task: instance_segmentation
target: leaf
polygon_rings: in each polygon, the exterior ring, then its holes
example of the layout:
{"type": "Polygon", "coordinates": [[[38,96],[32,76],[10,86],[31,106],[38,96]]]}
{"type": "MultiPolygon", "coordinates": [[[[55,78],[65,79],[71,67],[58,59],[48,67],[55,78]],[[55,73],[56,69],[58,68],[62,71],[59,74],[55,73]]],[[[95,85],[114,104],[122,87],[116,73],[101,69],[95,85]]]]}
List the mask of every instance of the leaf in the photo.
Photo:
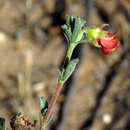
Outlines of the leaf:
{"type": "Polygon", "coordinates": [[[0,130],[6,130],[5,123],[5,119],[1,117],[0,118],[0,130]]]}
{"type": "Polygon", "coordinates": [[[40,97],[39,101],[40,109],[40,115],[39,113],[40,123],[41,129],[39,130],[43,130],[45,125],[45,123],[43,121],[45,117],[48,110],[48,104],[47,100],[43,97],[40,97]]]}
{"type": "Polygon", "coordinates": [[[70,29],[71,29],[68,25],[64,25],[61,27],[63,30],[63,32],[68,42],[68,44],[71,40],[71,34],[72,36],[71,31],[70,29]]]}
{"type": "Polygon", "coordinates": [[[78,64],[79,60],[78,58],[76,59],[74,59],[69,62],[65,70],[65,67],[63,70],[62,68],[61,74],[59,79],[61,83],[65,83],[72,74],[73,73],[75,69],[77,64],[78,64]]]}
{"type": "MultiPolygon", "coordinates": [[[[77,35],[79,35],[82,27],[84,26],[85,22],[84,20],[76,17],[74,23],[74,29],[72,35],[72,39],[71,43],[75,43],[76,42],[78,37],[80,37],[77,35]]],[[[81,39],[78,39],[79,42],[81,39]]],[[[81,36],[81,38],[82,38],[82,37],[81,36]]]]}
{"type": "Polygon", "coordinates": [[[65,36],[69,44],[81,43],[80,42],[81,39],[82,41],[83,37],[83,33],[85,32],[81,32],[83,26],[85,25],[86,21],[80,18],[75,16],[71,16],[67,15],[66,18],[66,24],[63,25],[62,28],[65,36]]]}
{"type": "Polygon", "coordinates": [[[44,118],[47,112],[48,108],[48,104],[47,100],[43,97],[40,97],[39,101],[40,103],[40,113],[43,118],[44,118]]]}

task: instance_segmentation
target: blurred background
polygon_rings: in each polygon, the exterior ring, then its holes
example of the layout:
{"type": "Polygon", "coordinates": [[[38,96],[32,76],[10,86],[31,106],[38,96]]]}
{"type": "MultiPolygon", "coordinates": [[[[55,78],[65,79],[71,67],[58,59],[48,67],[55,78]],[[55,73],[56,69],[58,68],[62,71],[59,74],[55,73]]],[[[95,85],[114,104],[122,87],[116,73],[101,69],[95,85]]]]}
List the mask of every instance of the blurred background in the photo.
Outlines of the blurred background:
{"type": "Polygon", "coordinates": [[[39,113],[39,108],[38,97],[43,96],[50,100],[50,97],[53,95],[57,81],[58,75],[58,69],[63,62],[66,51],[67,44],[64,38],[60,28],[65,22],[65,14],[79,16],[85,19],[88,25],[100,26],[104,23],[109,23],[111,32],[117,32],[120,34],[121,46],[118,50],[109,56],[105,56],[101,54],[100,50],[86,44],[77,47],[72,58],[79,57],[80,59],[80,64],[71,79],[67,82],[62,94],[59,99],[53,119],[48,129],[49,130],[130,130],[130,28],[130,0],[0,0],[0,77],[0,116],[6,118],[9,122],[11,117],[17,112],[21,112],[31,120],[38,119],[39,113]]]}

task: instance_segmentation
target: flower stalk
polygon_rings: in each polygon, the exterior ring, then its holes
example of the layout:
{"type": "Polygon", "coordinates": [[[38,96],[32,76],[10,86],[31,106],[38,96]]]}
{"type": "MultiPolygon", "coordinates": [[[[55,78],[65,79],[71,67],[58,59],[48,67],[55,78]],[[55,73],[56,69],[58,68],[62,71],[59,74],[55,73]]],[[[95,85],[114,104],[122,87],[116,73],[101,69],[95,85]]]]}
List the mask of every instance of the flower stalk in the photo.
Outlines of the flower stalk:
{"type": "Polygon", "coordinates": [[[51,99],[49,104],[47,113],[44,120],[42,120],[46,123],[48,123],[48,122],[50,119],[54,110],[55,104],[56,104],[58,99],[60,95],[64,84],[59,82],[59,80],[57,84],[56,90],[53,97],[51,99]]]}
{"type": "Polygon", "coordinates": [[[66,56],[70,62],[72,54],[75,47],[73,44],[71,45],[70,46],[67,51],[67,56],[66,56]]]}

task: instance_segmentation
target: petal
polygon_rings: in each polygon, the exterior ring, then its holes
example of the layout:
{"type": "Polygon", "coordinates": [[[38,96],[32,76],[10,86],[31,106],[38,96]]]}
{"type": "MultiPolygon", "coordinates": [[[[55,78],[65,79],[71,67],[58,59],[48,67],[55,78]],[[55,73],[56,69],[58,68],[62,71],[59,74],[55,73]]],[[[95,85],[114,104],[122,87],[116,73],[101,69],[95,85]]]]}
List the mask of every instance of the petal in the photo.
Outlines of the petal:
{"type": "Polygon", "coordinates": [[[109,40],[105,38],[101,38],[100,42],[101,46],[105,47],[106,48],[110,49],[118,47],[120,43],[118,39],[110,40],[109,40]]]}
{"type": "Polygon", "coordinates": [[[111,49],[102,48],[102,53],[105,55],[107,55],[113,52],[113,50],[111,49]]]}
{"type": "Polygon", "coordinates": [[[120,45],[120,42],[117,38],[118,42],[116,47],[117,49],[120,45]]]}

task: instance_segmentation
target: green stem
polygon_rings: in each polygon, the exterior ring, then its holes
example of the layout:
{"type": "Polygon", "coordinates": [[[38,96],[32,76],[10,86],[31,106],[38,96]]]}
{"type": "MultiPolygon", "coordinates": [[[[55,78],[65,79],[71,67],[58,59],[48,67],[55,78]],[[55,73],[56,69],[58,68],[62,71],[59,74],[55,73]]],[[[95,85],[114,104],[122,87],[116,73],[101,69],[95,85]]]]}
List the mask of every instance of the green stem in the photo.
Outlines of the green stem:
{"type": "Polygon", "coordinates": [[[67,52],[67,57],[70,62],[71,58],[73,51],[75,47],[74,43],[73,45],[70,45],[67,52]]]}

